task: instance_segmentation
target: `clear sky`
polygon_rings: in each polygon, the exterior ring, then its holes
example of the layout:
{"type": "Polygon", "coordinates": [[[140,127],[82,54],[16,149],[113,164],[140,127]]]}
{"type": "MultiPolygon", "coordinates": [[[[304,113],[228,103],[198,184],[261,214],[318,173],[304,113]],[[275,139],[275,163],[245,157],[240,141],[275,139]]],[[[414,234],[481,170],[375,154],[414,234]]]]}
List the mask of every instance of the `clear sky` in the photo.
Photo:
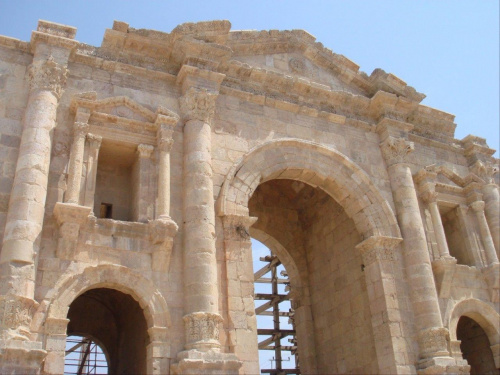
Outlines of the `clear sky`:
{"type": "Polygon", "coordinates": [[[114,19],[124,21],[134,28],[148,28],[169,32],[180,23],[219,19],[228,19],[232,24],[232,30],[305,29],[333,51],[344,55],[359,65],[361,70],[369,74],[377,67],[396,75],[427,96],[423,104],[454,114],[457,125],[456,138],[461,139],[469,133],[486,138],[490,147],[499,149],[499,0],[464,1],[460,0],[423,0],[415,1],[393,0],[323,0],[260,0],[246,1],[230,0],[190,1],[186,0],[126,1],[107,0],[67,1],[52,1],[0,0],[0,34],[29,41],[31,30],[36,28],[38,18],[78,27],[77,40],[94,45],[100,45],[104,30],[111,27],[114,19]]]}
{"type": "Polygon", "coordinates": [[[100,46],[104,30],[111,27],[114,20],[125,21],[135,28],[148,28],[169,32],[180,23],[206,20],[229,19],[233,30],[305,29],[328,48],[347,57],[359,65],[361,70],[369,74],[377,67],[396,75],[427,96],[423,104],[454,114],[457,125],[456,138],[461,139],[470,133],[486,138],[490,147],[499,149],[499,0],[464,1],[460,0],[425,0],[415,1],[393,0],[322,0],[263,0],[243,1],[233,0],[119,1],[115,0],[55,1],[0,0],[0,34],[29,41],[31,30],[36,28],[38,18],[78,27],[77,41],[100,46]]]}

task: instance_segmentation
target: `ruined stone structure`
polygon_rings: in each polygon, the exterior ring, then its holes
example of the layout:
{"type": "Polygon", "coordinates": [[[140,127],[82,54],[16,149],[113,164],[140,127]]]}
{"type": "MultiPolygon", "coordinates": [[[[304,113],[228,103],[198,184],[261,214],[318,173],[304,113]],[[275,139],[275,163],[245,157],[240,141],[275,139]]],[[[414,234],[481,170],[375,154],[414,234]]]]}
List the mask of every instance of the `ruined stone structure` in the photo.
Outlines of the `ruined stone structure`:
{"type": "Polygon", "coordinates": [[[105,31],[101,48],[77,42],[74,28],[41,20],[28,42],[0,36],[0,373],[63,373],[67,335],[87,335],[101,344],[113,373],[188,374],[259,374],[252,262],[251,236],[267,245],[288,271],[294,312],[301,373],[410,374],[498,373],[500,366],[498,161],[484,139],[472,135],[457,141],[453,115],[419,104],[425,96],[395,76],[378,69],[368,76],[352,61],[325,48],[305,31],[231,31],[227,20],[180,25],[170,33],[132,28],[122,21],[105,31]]]}

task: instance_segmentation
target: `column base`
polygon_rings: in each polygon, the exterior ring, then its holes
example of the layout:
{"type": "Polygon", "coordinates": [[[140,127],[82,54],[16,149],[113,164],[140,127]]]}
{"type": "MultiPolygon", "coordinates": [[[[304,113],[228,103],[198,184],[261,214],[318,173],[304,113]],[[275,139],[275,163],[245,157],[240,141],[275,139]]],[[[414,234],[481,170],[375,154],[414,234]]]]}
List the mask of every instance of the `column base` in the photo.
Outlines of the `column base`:
{"type": "Polygon", "coordinates": [[[43,350],[40,342],[13,340],[6,341],[4,340],[0,340],[0,374],[40,374],[42,363],[47,354],[46,350],[43,350]]]}
{"type": "Polygon", "coordinates": [[[419,361],[417,368],[417,375],[433,375],[448,374],[452,375],[461,374],[470,374],[470,367],[465,360],[457,361],[450,357],[433,357],[435,358],[430,358],[419,361]]]}
{"type": "Polygon", "coordinates": [[[202,352],[194,349],[185,351],[179,353],[178,358],[178,362],[170,366],[171,375],[185,375],[190,374],[197,375],[201,374],[216,375],[227,375],[238,374],[242,363],[233,353],[221,353],[216,350],[211,350],[202,352]]]}

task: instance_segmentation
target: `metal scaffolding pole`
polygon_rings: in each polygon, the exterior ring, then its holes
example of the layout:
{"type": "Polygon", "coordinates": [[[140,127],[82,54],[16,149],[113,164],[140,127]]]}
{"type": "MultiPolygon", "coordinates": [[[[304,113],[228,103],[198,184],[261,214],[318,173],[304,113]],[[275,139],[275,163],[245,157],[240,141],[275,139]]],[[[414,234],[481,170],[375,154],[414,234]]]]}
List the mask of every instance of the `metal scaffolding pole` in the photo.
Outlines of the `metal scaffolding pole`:
{"type": "Polygon", "coordinates": [[[258,335],[267,335],[271,336],[258,343],[259,350],[270,350],[274,351],[274,360],[276,364],[275,369],[261,369],[261,373],[282,375],[287,374],[300,374],[294,323],[294,312],[292,308],[287,311],[280,311],[280,303],[290,300],[288,293],[280,295],[278,285],[281,284],[289,285],[288,275],[282,271],[281,275],[286,278],[278,278],[278,267],[282,264],[276,256],[272,255],[260,258],[260,260],[269,263],[253,274],[255,283],[263,283],[271,285],[271,294],[259,293],[255,293],[255,299],[268,301],[255,309],[256,315],[269,316],[273,316],[273,328],[265,328],[257,329],[258,335]],[[283,369],[283,352],[287,351],[295,356],[295,368],[291,369],[283,369]],[[288,316],[293,329],[282,329],[280,323],[280,316],[288,316]],[[281,340],[286,337],[292,337],[288,340],[292,345],[282,345],[281,340]],[[270,277],[262,277],[270,272],[270,277]]]}

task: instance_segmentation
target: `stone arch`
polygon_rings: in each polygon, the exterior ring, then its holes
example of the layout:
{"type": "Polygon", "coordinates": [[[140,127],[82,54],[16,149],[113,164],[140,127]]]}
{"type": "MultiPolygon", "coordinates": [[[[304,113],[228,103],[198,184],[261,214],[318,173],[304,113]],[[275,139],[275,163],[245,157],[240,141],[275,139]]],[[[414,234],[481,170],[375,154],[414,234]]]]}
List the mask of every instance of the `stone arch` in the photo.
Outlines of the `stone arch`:
{"type": "Polygon", "coordinates": [[[457,341],[457,327],[460,317],[465,316],[470,318],[477,322],[485,332],[488,337],[491,347],[500,343],[500,314],[497,313],[495,309],[485,302],[475,299],[468,299],[458,302],[450,311],[446,320],[448,327],[450,334],[450,341],[457,341]]]}
{"type": "MultiPolygon", "coordinates": [[[[124,266],[113,265],[107,264],[108,265],[90,266],[84,269],[81,273],[73,274],[59,281],[48,296],[48,298],[51,302],[47,314],[47,319],[65,319],[67,315],[70,305],[78,296],[91,289],[102,288],[106,288],[115,289],[129,295],[137,301],[142,309],[149,329],[153,328],[168,328],[171,324],[171,319],[167,303],[161,294],[150,280],[124,266]]],[[[152,341],[156,338],[151,337],[152,341]]]]}
{"type": "Polygon", "coordinates": [[[255,189],[263,182],[274,179],[287,179],[298,180],[323,190],[339,203],[354,222],[359,232],[364,239],[374,236],[401,237],[400,232],[394,213],[391,208],[365,172],[347,157],[335,150],[316,143],[297,139],[278,139],[267,142],[252,149],[233,166],[227,175],[218,198],[217,205],[219,217],[230,214],[248,216],[248,202],[255,189]]]}

